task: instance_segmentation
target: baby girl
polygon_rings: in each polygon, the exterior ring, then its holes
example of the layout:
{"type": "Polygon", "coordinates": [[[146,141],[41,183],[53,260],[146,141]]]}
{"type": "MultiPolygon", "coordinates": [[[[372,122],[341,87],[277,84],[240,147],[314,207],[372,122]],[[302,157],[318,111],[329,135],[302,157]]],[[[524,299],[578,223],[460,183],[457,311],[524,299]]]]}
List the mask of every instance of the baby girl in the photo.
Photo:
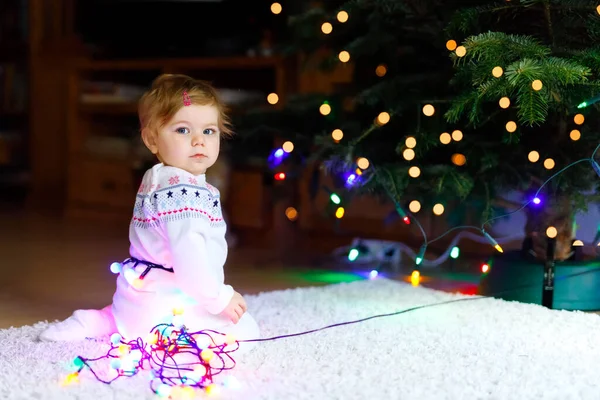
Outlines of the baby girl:
{"type": "MultiPolygon", "coordinates": [[[[151,88],[141,99],[139,105],[139,116],[143,141],[160,162],[145,173],[137,195],[130,225],[130,258],[111,267],[119,274],[112,304],[100,310],[77,310],[66,320],[52,325],[41,334],[40,339],[48,341],[70,341],[107,335],[118,332],[127,340],[146,338],[156,325],[170,322],[175,310],[183,311],[183,323],[189,331],[212,330],[232,335],[238,340],[259,338],[259,328],[249,313],[244,298],[229,285],[224,284],[224,269],[228,248],[225,240],[226,224],[222,215],[219,191],[205,181],[205,173],[218,159],[221,139],[231,134],[224,104],[220,100],[215,89],[207,83],[181,75],[162,75],[155,80],[151,88]]],[[[247,350],[250,344],[243,344],[239,350],[247,350]]]]}

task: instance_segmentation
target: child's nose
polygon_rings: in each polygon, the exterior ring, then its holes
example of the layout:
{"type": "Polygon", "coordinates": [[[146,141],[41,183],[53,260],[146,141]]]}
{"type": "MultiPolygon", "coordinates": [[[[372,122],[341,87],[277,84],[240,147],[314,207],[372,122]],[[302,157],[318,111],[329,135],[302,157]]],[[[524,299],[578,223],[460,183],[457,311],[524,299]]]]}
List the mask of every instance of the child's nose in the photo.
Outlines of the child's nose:
{"type": "Polygon", "coordinates": [[[201,134],[194,134],[192,137],[192,146],[204,145],[204,136],[201,134]]]}

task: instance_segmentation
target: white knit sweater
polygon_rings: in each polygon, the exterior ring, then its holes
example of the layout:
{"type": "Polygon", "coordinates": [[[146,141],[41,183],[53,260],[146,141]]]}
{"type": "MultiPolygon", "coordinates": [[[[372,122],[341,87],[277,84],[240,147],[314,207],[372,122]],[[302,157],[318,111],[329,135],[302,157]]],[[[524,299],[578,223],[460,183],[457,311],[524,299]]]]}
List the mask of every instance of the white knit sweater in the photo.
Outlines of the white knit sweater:
{"type": "Polygon", "coordinates": [[[222,215],[219,191],[207,183],[204,175],[196,176],[178,168],[157,164],[145,173],[137,195],[130,227],[130,256],[173,269],[173,273],[153,268],[141,281],[135,279],[147,267],[140,265],[131,272],[132,264],[126,265],[117,280],[117,289],[113,298],[113,314],[120,331],[130,337],[138,337],[148,333],[157,324],[170,321],[173,309],[184,307],[184,322],[192,330],[196,324],[201,329],[214,328],[229,323],[223,316],[217,315],[229,304],[234,292],[232,287],[224,283],[224,265],[227,255],[227,244],[225,240],[226,225],[222,215]]]}

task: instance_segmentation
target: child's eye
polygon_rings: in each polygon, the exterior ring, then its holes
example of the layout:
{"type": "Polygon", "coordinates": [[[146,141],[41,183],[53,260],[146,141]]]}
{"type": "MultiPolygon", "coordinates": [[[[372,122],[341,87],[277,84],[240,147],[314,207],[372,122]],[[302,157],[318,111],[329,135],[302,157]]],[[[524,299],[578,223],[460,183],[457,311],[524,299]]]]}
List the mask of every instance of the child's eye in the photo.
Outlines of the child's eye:
{"type": "Polygon", "coordinates": [[[211,128],[208,128],[203,131],[203,134],[207,135],[211,135],[216,133],[216,130],[215,130],[211,128]]]}
{"type": "Polygon", "coordinates": [[[181,127],[176,129],[176,132],[180,134],[186,134],[190,133],[190,130],[188,128],[184,127],[181,127]]]}

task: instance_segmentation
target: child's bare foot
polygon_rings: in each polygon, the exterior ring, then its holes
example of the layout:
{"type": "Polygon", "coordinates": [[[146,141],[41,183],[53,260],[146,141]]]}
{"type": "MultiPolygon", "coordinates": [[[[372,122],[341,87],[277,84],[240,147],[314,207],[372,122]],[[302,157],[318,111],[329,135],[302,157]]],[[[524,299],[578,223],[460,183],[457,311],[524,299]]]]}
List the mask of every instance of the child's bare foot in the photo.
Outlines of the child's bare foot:
{"type": "Polygon", "coordinates": [[[101,310],[89,309],[91,310],[76,310],[73,315],[63,321],[52,324],[40,334],[39,338],[43,341],[76,341],[108,335],[117,332],[116,326],[109,306],[101,310]]]}

